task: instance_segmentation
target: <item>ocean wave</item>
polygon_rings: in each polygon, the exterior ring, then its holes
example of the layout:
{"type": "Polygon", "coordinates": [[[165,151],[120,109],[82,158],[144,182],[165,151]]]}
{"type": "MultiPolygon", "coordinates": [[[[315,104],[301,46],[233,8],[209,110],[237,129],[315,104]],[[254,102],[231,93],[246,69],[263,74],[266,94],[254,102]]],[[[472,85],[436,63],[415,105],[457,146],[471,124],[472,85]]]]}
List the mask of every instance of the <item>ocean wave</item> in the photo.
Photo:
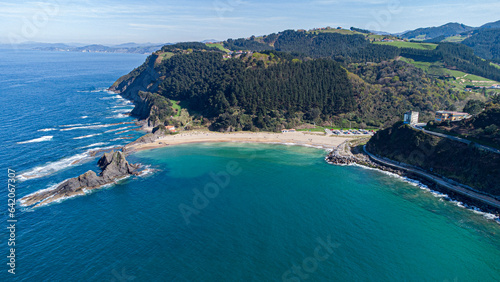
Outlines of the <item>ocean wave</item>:
{"type": "Polygon", "coordinates": [[[97,143],[96,143],[85,146],[77,148],[78,149],[82,149],[95,147],[109,144],[109,142],[99,142],[97,143]]]}
{"type": "Polygon", "coordinates": [[[42,136],[44,137],[37,138],[30,140],[25,141],[17,142],[17,144],[21,144],[34,143],[48,141],[52,140],[53,136],[42,136]]]}
{"type": "Polygon", "coordinates": [[[106,88],[97,88],[99,89],[89,90],[79,90],[75,92],[84,93],[93,93],[104,92],[108,89],[106,88]]]}
{"type": "Polygon", "coordinates": [[[115,108],[130,107],[131,111],[134,107],[134,104],[131,102],[127,100],[126,100],[121,103],[117,105],[111,107],[111,108],[115,108]]]}
{"type": "Polygon", "coordinates": [[[136,176],[143,177],[152,174],[157,171],[159,171],[160,170],[151,168],[151,165],[142,165],[141,164],[140,169],[142,169],[138,175],[136,176]]]}
{"type": "Polygon", "coordinates": [[[115,134],[120,134],[132,131],[134,130],[130,129],[129,130],[125,130],[114,133],[115,134]]]}
{"type": "Polygon", "coordinates": [[[42,129],[36,130],[39,132],[45,132],[59,130],[55,128],[44,128],[46,129],[42,129]]]}
{"type": "Polygon", "coordinates": [[[112,141],[116,141],[130,139],[134,138],[130,136],[126,136],[124,137],[120,137],[109,140],[112,141]]]}
{"type": "MultiPolygon", "coordinates": [[[[98,99],[103,100],[108,100],[112,99],[121,100],[125,100],[124,98],[119,95],[113,95],[115,96],[102,97],[98,99]]],[[[115,94],[117,93],[113,93],[111,94],[115,94]]]]}
{"type": "Polygon", "coordinates": [[[125,118],[130,116],[127,114],[118,114],[113,116],[107,117],[106,117],[107,119],[116,118],[125,118]]]}
{"type": "Polygon", "coordinates": [[[76,140],[77,139],[81,139],[88,138],[100,135],[102,135],[102,133],[96,133],[98,134],[94,134],[86,135],[72,138],[76,140]]]}
{"type": "MultiPolygon", "coordinates": [[[[51,191],[55,189],[60,185],[66,181],[67,181],[67,179],[63,181],[56,184],[50,185],[46,188],[44,189],[38,190],[23,197],[23,198],[26,197],[35,195],[46,192],[51,191]]],[[[19,199],[19,203],[22,204],[26,201],[25,200],[19,199]]]]}
{"type": "Polygon", "coordinates": [[[96,125],[101,123],[99,122],[94,122],[96,123],[92,123],[80,124],[82,123],[76,124],[60,125],[58,126],[61,127],[72,127],[85,126],[96,125]]]}
{"type": "Polygon", "coordinates": [[[128,113],[132,110],[127,108],[125,109],[121,109],[111,111],[114,113],[128,113]]]}
{"type": "Polygon", "coordinates": [[[115,148],[118,149],[123,147],[123,145],[119,145],[117,143],[116,145],[106,146],[108,147],[103,147],[93,148],[88,150],[88,153],[92,155],[97,152],[106,150],[115,149],[115,148]]]}
{"type": "Polygon", "coordinates": [[[49,162],[43,165],[39,166],[20,174],[17,178],[22,181],[30,179],[43,177],[54,173],[82,161],[83,160],[90,157],[89,152],[78,154],[70,157],[64,158],[54,162],[49,162]]]}
{"type": "Polygon", "coordinates": [[[67,131],[83,129],[92,129],[103,128],[113,126],[117,124],[99,124],[97,125],[93,125],[79,126],[71,127],[60,129],[60,131],[67,131]]]}
{"type": "Polygon", "coordinates": [[[88,118],[88,116],[81,116],[80,118],[84,119],[88,118]]]}
{"type": "Polygon", "coordinates": [[[106,133],[114,132],[116,131],[123,130],[133,127],[131,126],[125,126],[127,127],[122,127],[108,130],[103,133],[106,133]]]}

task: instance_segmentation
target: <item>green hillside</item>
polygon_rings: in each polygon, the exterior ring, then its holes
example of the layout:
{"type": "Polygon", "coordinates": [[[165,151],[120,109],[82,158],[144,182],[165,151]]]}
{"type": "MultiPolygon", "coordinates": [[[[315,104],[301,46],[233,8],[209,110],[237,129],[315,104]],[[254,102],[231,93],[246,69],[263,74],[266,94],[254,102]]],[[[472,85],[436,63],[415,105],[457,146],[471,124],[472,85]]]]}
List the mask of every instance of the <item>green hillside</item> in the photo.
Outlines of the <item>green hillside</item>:
{"type": "Polygon", "coordinates": [[[500,175],[500,154],[482,150],[472,146],[445,138],[434,136],[412,128],[408,125],[398,123],[391,127],[380,131],[366,144],[368,150],[372,153],[397,161],[419,167],[429,172],[441,175],[472,187],[483,192],[498,196],[500,195],[500,183],[497,176],[500,175]]]}
{"type": "Polygon", "coordinates": [[[410,42],[404,41],[384,42],[377,41],[372,43],[376,44],[385,45],[398,47],[399,48],[410,48],[422,50],[432,50],[436,49],[437,45],[437,44],[428,43],[410,42]]]}

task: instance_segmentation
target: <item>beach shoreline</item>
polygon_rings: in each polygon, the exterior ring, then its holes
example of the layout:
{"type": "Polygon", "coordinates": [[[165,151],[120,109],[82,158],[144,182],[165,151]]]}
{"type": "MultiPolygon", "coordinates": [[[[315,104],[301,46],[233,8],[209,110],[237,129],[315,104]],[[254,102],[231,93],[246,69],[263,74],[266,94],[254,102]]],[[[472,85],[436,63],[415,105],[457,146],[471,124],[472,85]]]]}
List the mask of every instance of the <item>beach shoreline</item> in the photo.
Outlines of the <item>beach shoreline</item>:
{"type": "Polygon", "coordinates": [[[328,136],[323,133],[303,132],[274,133],[272,132],[226,132],[226,133],[206,131],[187,131],[177,134],[156,136],[151,140],[144,142],[132,142],[125,146],[124,150],[127,154],[140,151],[176,145],[199,143],[219,143],[223,142],[234,143],[262,143],[275,144],[294,145],[312,147],[328,150],[332,150],[345,141],[354,138],[332,136],[328,136]]]}

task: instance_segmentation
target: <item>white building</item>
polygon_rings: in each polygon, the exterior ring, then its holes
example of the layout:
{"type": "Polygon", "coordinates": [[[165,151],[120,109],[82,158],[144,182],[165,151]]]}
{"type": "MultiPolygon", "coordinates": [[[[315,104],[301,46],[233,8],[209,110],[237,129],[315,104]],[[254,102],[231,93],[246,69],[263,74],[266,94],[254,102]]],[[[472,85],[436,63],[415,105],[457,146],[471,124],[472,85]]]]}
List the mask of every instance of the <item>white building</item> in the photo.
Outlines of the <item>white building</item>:
{"type": "Polygon", "coordinates": [[[414,125],[418,123],[419,112],[409,111],[404,114],[404,123],[407,124],[414,125]]]}

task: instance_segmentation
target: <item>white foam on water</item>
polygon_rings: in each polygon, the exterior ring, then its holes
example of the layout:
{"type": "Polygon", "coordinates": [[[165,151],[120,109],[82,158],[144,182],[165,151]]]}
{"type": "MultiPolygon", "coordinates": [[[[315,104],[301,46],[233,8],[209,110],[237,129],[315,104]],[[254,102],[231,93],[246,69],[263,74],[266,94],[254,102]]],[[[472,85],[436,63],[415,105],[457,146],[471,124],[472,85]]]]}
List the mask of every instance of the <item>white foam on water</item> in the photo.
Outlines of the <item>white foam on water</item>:
{"type": "Polygon", "coordinates": [[[130,130],[126,130],[114,133],[115,134],[120,134],[132,131],[131,128],[130,130]]]}
{"type": "Polygon", "coordinates": [[[107,117],[106,117],[107,119],[114,118],[124,118],[129,117],[129,115],[123,114],[118,114],[113,116],[107,117]]]}
{"type": "Polygon", "coordinates": [[[109,141],[116,141],[129,139],[131,138],[125,137],[119,137],[117,138],[112,139],[109,141]]]}
{"type": "Polygon", "coordinates": [[[79,154],[61,159],[57,161],[47,163],[36,167],[32,169],[20,174],[18,177],[19,180],[24,181],[30,179],[43,177],[49,175],[66,168],[83,160],[90,157],[89,152],[79,154]]]}
{"type": "Polygon", "coordinates": [[[75,137],[72,139],[78,140],[76,139],[81,139],[93,137],[98,136],[103,134],[101,133],[97,133],[97,134],[84,135],[84,136],[75,137]]]}
{"type": "Polygon", "coordinates": [[[22,144],[35,143],[48,141],[52,140],[53,136],[44,136],[42,137],[33,139],[25,141],[17,142],[17,144],[22,144]]]}
{"type": "Polygon", "coordinates": [[[84,119],[88,118],[88,116],[81,116],[82,119],[84,119]]]}
{"type": "Polygon", "coordinates": [[[108,133],[116,131],[123,130],[130,128],[132,126],[128,126],[126,127],[122,127],[118,128],[105,131],[104,133],[108,133]]]}
{"type": "Polygon", "coordinates": [[[361,167],[365,169],[375,170],[396,178],[398,178],[403,181],[417,187],[430,193],[435,197],[441,200],[445,199],[451,203],[459,207],[467,209],[475,213],[483,215],[486,219],[490,219],[495,221],[500,224],[500,217],[494,214],[482,211],[482,210],[474,206],[470,206],[460,201],[452,199],[447,194],[436,191],[431,189],[420,181],[401,176],[391,172],[385,171],[375,168],[368,167],[357,164],[353,165],[361,167]]]}
{"type": "Polygon", "coordinates": [[[60,131],[67,131],[83,129],[92,129],[103,128],[113,126],[117,124],[99,124],[97,125],[93,125],[81,126],[71,127],[60,129],[60,131]]]}
{"type": "Polygon", "coordinates": [[[77,149],[81,149],[95,147],[105,145],[110,143],[108,142],[100,142],[96,143],[85,146],[77,148],[77,149]]]}
{"type": "Polygon", "coordinates": [[[126,108],[124,109],[120,109],[111,111],[114,113],[127,113],[131,111],[130,109],[126,108]]]}
{"type": "Polygon", "coordinates": [[[55,128],[44,128],[46,129],[42,129],[36,130],[39,132],[45,132],[59,130],[55,128]]]}
{"type": "Polygon", "coordinates": [[[99,122],[94,122],[96,123],[92,123],[80,124],[82,123],[77,124],[61,125],[58,126],[60,127],[75,127],[84,126],[97,125],[101,123],[99,122]]]}

